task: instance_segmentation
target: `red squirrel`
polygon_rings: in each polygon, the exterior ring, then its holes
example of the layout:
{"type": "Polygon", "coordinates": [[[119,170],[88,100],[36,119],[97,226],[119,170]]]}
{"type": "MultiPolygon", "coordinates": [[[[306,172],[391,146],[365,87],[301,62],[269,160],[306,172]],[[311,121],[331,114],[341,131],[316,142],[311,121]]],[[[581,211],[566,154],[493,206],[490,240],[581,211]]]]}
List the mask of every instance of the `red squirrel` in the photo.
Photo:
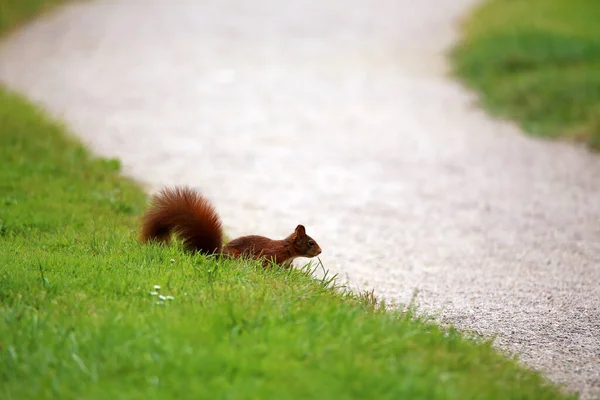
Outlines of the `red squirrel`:
{"type": "Polygon", "coordinates": [[[281,240],[273,240],[266,237],[254,235],[240,237],[230,241],[224,245],[222,225],[219,215],[208,199],[198,192],[188,187],[182,187],[164,188],[152,198],[150,206],[142,217],[140,240],[145,243],[151,240],[163,243],[169,243],[172,234],[176,234],[182,239],[184,248],[189,251],[197,251],[204,254],[219,254],[235,257],[244,256],[263,260],[263,266],[267,266],[271,261],[285,268],[290,268],[294,257],[315,257],[321,253],[321,248],[314,239],[307,235],[303,225],[298,225],[293,233],[281,240]]]}

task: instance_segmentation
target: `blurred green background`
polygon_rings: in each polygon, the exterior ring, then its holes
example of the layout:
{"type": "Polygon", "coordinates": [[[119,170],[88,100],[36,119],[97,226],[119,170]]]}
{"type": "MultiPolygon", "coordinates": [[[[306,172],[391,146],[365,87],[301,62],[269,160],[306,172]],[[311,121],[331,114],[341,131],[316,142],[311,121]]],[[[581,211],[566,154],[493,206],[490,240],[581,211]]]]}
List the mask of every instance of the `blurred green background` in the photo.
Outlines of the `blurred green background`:
{"type": "Polygon", "coordinates": [[[481,3],[463,22],[463,37],[452,53],[455,74],[479,93],[482,105],[494,115],[515,120],[529,133],[542,137],[573,139],[584,141],[592,148],[600,151],[600,0],[492,0],[481,3]]]}
{"type": "Polygon", "coordinates": [[[13,28],[32,17],[38,15],[53,6],[65,2],[65,0],[0,0],[0,34],[4,33],[8,30],[13,28]]]}

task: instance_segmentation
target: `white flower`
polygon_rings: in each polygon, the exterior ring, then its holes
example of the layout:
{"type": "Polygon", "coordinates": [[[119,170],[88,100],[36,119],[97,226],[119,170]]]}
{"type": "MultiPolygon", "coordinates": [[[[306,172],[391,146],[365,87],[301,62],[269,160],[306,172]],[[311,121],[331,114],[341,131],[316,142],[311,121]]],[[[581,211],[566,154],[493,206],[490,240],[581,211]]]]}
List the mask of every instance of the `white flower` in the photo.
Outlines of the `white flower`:
{"type": "Polygon", "coordinates": [[[158,292],[155,291],[148,293],[152,296],[157,296],[158,294],[158,292]]]}
{"type": "Polygon", "coordinates": [[[160,290],[161,287],[158,285],[154,285],[154,289],[156,290],[160,290]]]}

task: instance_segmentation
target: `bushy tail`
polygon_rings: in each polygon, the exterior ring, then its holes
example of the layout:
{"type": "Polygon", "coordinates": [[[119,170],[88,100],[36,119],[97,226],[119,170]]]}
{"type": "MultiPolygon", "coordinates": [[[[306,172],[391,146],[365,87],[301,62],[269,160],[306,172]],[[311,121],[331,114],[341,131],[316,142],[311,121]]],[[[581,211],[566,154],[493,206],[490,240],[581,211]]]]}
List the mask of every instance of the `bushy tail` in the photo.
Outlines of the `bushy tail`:
{"type": "Polygon", "coordinates": [[[221,251],[223,237],[222,226],[219,216],[210,202],[199,193],[188,187],[175,187],[173,188],[164,188],[152,198],[150,206],[142,218],[141,233],[141,241],[146,242],[150,240],[168,243],[172,234],[178,235],[183,241],[184,247],[190,251],[198,251],[205,254],[210,254],[221,251]]]}

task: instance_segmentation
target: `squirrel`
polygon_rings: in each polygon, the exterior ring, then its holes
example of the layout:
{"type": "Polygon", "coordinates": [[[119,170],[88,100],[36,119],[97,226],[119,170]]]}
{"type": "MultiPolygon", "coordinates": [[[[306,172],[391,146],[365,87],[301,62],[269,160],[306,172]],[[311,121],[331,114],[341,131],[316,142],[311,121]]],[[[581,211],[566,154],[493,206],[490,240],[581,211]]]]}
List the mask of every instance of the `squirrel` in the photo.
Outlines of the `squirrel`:
{"type": "Polygon", "coordinates": [[[206,255],[217,254],[234,257],[244,256],[263,261],[263,267],[267,266],[272,262],[287,269],[291,267],[292,260],[297,257],[313,258],[321,253],[321,248],[314,239],[307,235],[303,225],[297,225],[293,233],[281,240],[275,240],[255,235],[243,236],[224,244],[221,219],[210,201],[200,193],[186,186],[172,188],[166,187],[152,197],[149,207],[142,217],[140,233],[140,240],[144,243],[151,241],[168,244],[173,233],[181,238],[185,249],[192,252],[199,252],[206,255]]]}

